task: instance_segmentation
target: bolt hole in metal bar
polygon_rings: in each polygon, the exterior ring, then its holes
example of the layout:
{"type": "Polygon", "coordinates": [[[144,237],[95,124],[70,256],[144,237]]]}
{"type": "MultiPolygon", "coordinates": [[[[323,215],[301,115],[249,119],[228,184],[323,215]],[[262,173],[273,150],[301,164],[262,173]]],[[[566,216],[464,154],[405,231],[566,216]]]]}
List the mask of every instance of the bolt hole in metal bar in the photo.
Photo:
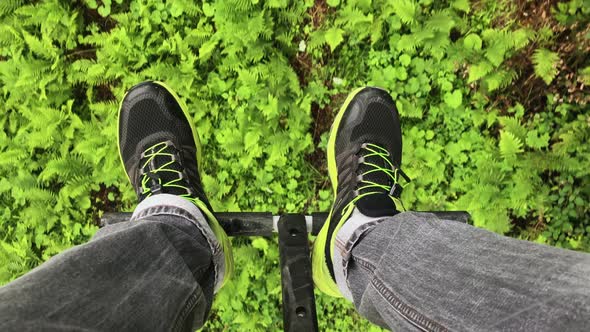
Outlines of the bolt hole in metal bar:
{"type": "MultiPolygon", "coordinates": [[[[310,215],[287,214],[282,216],[274,216],[270,213],[250,212],[241,212],[237,213],[217,213],[216,215],[221,225],[229,236],[271,236],[278,232],[282,290],[284,331],[318,331],[311,263],[308,238],[308,233],[316,236],[328,217],[328,213],[314,213],[310,215]]],[[[105,213],[101,219],[100,227],[130,220],[131,213],[105,213]]],[[[455,212],[430,212],[439,218],[467,223],[471,216],[466,212],[459,211],[455,212]]]]}

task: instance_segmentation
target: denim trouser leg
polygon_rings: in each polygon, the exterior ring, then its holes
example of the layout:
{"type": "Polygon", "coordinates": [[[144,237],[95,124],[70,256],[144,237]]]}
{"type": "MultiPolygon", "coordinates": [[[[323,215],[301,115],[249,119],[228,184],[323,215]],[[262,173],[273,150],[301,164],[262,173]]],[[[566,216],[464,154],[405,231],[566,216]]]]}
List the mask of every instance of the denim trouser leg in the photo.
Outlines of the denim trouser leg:
{"type": "Polygon", "coordinates": [[[461,223],[438,219],[432,214],[408,212],[379,221],[365,231],[354,234],[348,244],[339,243],[339,255],[345,257],[347,266],[346,282],[358,311],[372,322],[395,331],[414,330],[441,331],[448,330],[475,331],[587,331],[590,327],[590,255],[551,247],[505,237],[461,223]]]}
{"type": "MultiPolygon", "coordinates": [[[[550,247],[504,237],[460,223],[438,219],[432,214],[404,213],[391,218],[373,219],[354,216],[347,225],[355,226],[351,231],[345,227],[339,231],[334,263],[341,288],[346,287],[360,313],[376,324],[396,330],[473,330],[584,331],[590,324],[590,255],[550,247]]],[[[29,273],[0,289],[0,331],[49,330],[168,331],[196,329],[202,325],[210,308],[216,281],[215,258],[216,246],[203,228],[203,218],[190,213],[180,207],[182,202],[166,201],[148,204],[134,214],[138,221],[112,225],[100,230],[90,242],[63,252],[29,273]]]]}
{"type": "Polygon", "coordinates": [[[0,288],[0,331],[24,331],[29,330],[48,331],[79,331],[84,330],[107,331],[167,331],[194,330],[203,325],[210,309],[214,293],[215,277],[212,251],[206,239],[190,218],[181,217],[185,211],[173,206],[158,206],[159,213],[146,216],[138,220],[108,226],[98,231],[91,241],[61,253],[25,275],[0,288]]]}

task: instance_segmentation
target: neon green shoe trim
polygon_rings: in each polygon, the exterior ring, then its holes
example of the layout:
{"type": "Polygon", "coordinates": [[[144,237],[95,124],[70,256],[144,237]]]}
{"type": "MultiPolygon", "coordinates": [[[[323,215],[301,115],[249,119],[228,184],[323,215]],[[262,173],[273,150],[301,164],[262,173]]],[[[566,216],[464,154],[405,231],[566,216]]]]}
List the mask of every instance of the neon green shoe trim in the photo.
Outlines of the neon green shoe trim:
{"type": "MultiPolygon", "coordinates": [[[[179,197],[185,198],[198,207],[207,217],[210,223],[211,229],[223,248],[225,264],[225,272],[221,287],[222,287],[233,277],[234,271],[234,264],[231,243],[226,233],[213,213],[207,208],[206,204],[197,198],[186,195],[180,195],[179,197]]],[[[179,96],[169,86],[162,82],[156,81],[152,81],[156,84],[164,88],[173,96],[180,106],[190,126],[196,146],[197,150],[196,160],[199,173],[201,179],[203,178],[201,165],[202,155],[201,143],[191,117],[187,110],[187,106],[179,96]]],[[[118,113],[118,125],[120,122],[120,118],[123,102],[128,93],[127,91],[120,103],[118,113]]],[[[172,163],[167,163],[159,168],[160,171],[166,171],[179,172],[177,171],[165,168],[172,163]]],[[[120,159],[124,172],[125,168],[119,143],[118,145],[120,159]]],[[[184,187],[176,185],[174,181],[163,185],[166,186],[174,186],[184,188],[184,187]]],[[[145,185],[146,179],[142,179],[142,189],[149,190],[145,185]]],[[[148,157],[154,158],[157,154],[162,155],[162,151],[152,153],[154,154],[148,157]]],[[[117,128],[117,142],[120,142],[119,131],[117,128]]],[[[149,148],[156,148],[160,143],[149,148]]],[[[127,173],[129,181],[131,181],[127,173]]]]}
{"type": "Polygon", "coordinates": [[[197,199],[193,203],[207,216],[212,230],[217,239],[220,243],[222,247],[224,252],[225,268],[225,275],[220,287],[221,288],[232,278],[234,274],[234,263],[231,243],[229,238],[217,219],[213,213],[207,208],[205,203],[197,199]]]}
{"type": "MultiPolygon", "coordinates": [[[[328,240],[327,238],[329,225],[332,221],[332,211],[330,214],[315,240],[312,251],[312,268],[314,284],[323,292],[331,296],[338,297],[342,297],[337,285],[332,278],[326,261],[325,252],[325,247],[328,240]]],[[[327,155],[329,177],[333,188],[334,204],[336,204],[335,200],[337,192],[338,184],[337,180],[338,176],[335,154],[335,148],[336,136],[340,123],[347,108],[352,100],[364,87],[356,89],[350,93],[338,113],[333,123],[328,142],[327,155]]],[[[330,251],[332,257],[335,237],[330,238],[330,251]]],[[[346,220],[348,216],[344,216],[337,223],[344,224],[340,221],[346,220]]]]}

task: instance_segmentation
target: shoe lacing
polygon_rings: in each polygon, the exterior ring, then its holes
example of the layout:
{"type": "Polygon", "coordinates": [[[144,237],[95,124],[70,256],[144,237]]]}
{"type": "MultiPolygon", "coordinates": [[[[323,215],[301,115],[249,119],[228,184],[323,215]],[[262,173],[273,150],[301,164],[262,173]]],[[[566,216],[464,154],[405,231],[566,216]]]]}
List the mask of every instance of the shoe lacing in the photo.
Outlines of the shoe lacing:
{"type": "Polygon", "coordinates": [[[140,173],[140,196],[144,199],[158,193],[170,193],[184,198],[195,203],[200,200],[195,197],[195,193],[190,184],[189,180],[179,159],[179,155],[180,151],[176,149],[171,141],[165,141],[153,145],[144,151],[141,155],[140,164],[141,164],[140,173]]]}
{"type": "Polygon", "coordinates": [[[387,194],[391,199],[394,205],[399,202],[403,210],[406,210],[400,198],[404,186],[399,182],[400,176],[407,182],[412,181],[402,170],[394,165],[390,160],[390,154],[388,150],[376,144],[370,143],[363,143],[358,154],[361,154],[358,160],[359,168],[364,165],[367,170],[362,173],[357,175],[357,182],[359,186],[355,191],[355,197],[347,204],[343,210],[345,215],[349,214],[355,206],[356,202],[365,197],[377,194],[387,194]],[[366,176],[377,172],[381,172],[385,174],[387,179],[387,183],[379,183],[367,179],[366,176]],[[368,161],[369,158],[375,161],[368,161]],[[381,163],[381,165],[376,164],[381,163]]]}

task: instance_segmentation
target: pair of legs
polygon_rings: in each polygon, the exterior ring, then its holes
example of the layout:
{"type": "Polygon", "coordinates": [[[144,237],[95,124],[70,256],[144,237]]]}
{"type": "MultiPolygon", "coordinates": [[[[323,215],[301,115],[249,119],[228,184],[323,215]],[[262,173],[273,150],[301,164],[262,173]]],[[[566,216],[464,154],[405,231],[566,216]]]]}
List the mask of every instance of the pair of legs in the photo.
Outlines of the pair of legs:
{"type": "MultiPolygon", "coordinates": [[[[348,282],[356,309],[371,322],[395,331],[416,330],[464,330],[587,331],[590,317],[590,261],[587,255],[507,238],[457,222],[436,219],[433,215],[408,212],[387,218],[376,226],[353,248],[349,263],[348,282]]],[[[0,331],[78,331],[83,330],[106,331],[182,331],[194,330],[204,324],[213,299],[214,279],[211,252],[202,234],[193,224],[195,216],[178,217],[174,200],[162,203],[161,214],[144,217],[134,221],[107,226],[99,231],[91,241],[59,254],[31,272],[0,289],[0,331]]]]}
{"type": "MultiPolygon", "coordinates": [[[[336,198],[330,217],[315,243],[313,253],[314,281],[323,292],[350,299],[361,314],[373,323],[395,330],[547,330],[585,330],[590,322],[590,255],[550,247],[504,237],[460,223],[441,219],[428,213],[399,212],[396,204],[400,190],[401,138],[394,133],[390,144],[381,140],[380,133],[399,130],[396,114],[387,93],[373,89],[356,90],[345,104],[332,131],[329,155],[330,173],[336,198]],[[356,170],[357,176],[347,176],[348,169],[356,170]],[[366,124],[376,118],[379,123],[372,126],[366,124]]],[[[198,164],[198,143],[196,138],[178,132],[191,133],[177,96],[160,83],[147,83],[135,88],[125,97],[121,115],[120,146],[124,165],[140,201],[131,221],[102,228],[89,242],[61,253],[27,274],[0,288],[0,331],[42,330],[141,330],[152,331],[197,329],[206,320],[214,294],[232,274],[231,249],[213,215],[200,184],[198,164]]]]}

